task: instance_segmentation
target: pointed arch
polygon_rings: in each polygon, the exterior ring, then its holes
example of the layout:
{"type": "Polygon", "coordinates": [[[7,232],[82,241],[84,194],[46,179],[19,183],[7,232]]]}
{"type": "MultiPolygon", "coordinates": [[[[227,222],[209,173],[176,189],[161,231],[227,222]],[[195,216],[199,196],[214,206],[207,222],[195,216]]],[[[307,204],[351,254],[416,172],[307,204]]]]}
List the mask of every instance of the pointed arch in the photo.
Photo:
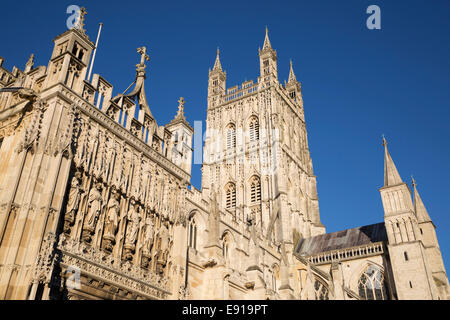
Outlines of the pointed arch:
{"type": "Polygon", "coordinates": [[[365,300],[386,300],[389,298],[386,285],[384,268],[375,263],[368,261],[359,273],[357,285],[357,291],[360,297],[365,300]]]}
{"type": "Polygon", "coordinates": [[[259,176],[254,175],[254,176],[251,177],[249,181],[250,189],[250,199],[252,203],[257,203],[261,201],[261,181],[259,176]]]}
{"type": "Polygon", "coordinates": [[[225,187],[225,193],[226,197],[225,200],[225,205],[226,209],[232,210],[235,209],[236,205],[236,186],[233,182],[229,182],[225,187]]]}
{"type": "Polygon", "coordinates": [[[329,300],[329,288],[327,284],[320,278],[319,277],[315,277],[313,285],[316,300],[329,300]]]}
{"type": "Polygon", "coordinates": [[[249,120],[249,132],[250,142],[257,141],[258,141],[260,136],[259,129],[259,119],[257,116],[253,115],[252,115],[249,120]]]}
{"type": "Polygon", "coordinates": [[[189,213],[187,217],[188,221],[187,230],[187,246],[196,250],[202,247],[201,239],[200,235],[204,232],[205,228],[205,220],[202,216],[201,212],[195,209],[189,213]]]}
{"type": "Polygon", "coordinates": [[[236,127],[234,123],[229,123],[226,127],[226,149],[232,149],[236,147],[236,127]]]}
{"type": "Polygon", "coordinates": [[[231,236],[229,231],[225,231],[222,235],[221,237],[222,243],[222,253],[226,264],[229,264],[231,257],[232,240],[232,236],[231,236]]]}

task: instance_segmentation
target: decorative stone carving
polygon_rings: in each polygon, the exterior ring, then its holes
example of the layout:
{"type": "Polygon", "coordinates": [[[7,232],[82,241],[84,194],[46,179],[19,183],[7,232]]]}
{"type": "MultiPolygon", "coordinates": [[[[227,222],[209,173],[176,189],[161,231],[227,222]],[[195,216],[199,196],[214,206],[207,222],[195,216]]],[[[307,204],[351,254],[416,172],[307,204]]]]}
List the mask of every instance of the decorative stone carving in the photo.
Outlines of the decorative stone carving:
{"type": "Polygon", "coordinates": [[[87,214],[85,218],[83,230],[83,240],[88,243],[91,242],[91,236],[95,229],[96,223],[102,209],[102,203],[103,201],[101,193],[102,187],[101,183],[96,183],[94,187],[90,191],[88,199],[88,207],[87,214]]]}
{"type": "Polygon", "coordinates": [[[157,253],[157,273],[161,275],[163,274],[165,266],[166,266],[168,260],[169,250],[170,237],[168,227],[168,221],[163,221],[165,222],[162,222],[161,226],[158,232],[158,236],[160,244],[160,247],[157,253]]]}
{"type": "Polygon", "coordinates": [[[81,194],[85,191],[81,187],[81,179],[82,175],[80,171],[76,171],[72,180],[67,203],[66,212],[64,219],[64,232],[69,233],[71,227],[75,221],[75,217],[78,211],[80,202],[81,194]]]}
{"type": "Polygon", "coordinates": [[[28,148],[31,147],[34,152],[37,147],[39,140],[41,129],[42,120],[46,103],[41,100],[37,100],[33,104],[34,107],[32,119],[28,126],[24,131],[22,141],[18,145],[15,152],[19,153],[28,148]]]}
{"type": "Polygon", "coordinates": [[[130,207],[127,216],[127,222],[128,220],[125,238],[125,246],[124,244],[125,253],[124,255],[126,260],[131,260],[135,249],[135,244],[139,230],[139,225],[141,220],[141,216],[139,211],[139,207],[133,198],[130,201],[130,207]]]}
{"type": "Polygon", "coordinates": [[[54,233],[49,232],[45,237],[42,243],[40,252],[39,252],[33,272],[33,281],[44,283],[50,283],[54,262],[54,258],[53,260],[55,254],[54,249],[56,241],[56,237],[54,233]]]}
{"type": "Polygon", "coordinates": [[[112,251],[115,240],[120,214],[120,195],[117,191],[113,191],[113,193],[106,206],[105,221],[104,232],[103,236],[104,244],[104,249],[109,252],[112,251]]]}
{"type": "Polygon", "coordinates": [[[255,267],[253,266],[259,267],[259,260],[260,252],[259,254],[260,249],[258,232],[256,222],[256,216],[255,211],[252,211],[250,216],[248,220],[247,221],[249,226],[250,232],[249,250],[250,262],[249,267],[255,267]]]}
{"type": "Polygon", "coordinates": [[[144,268],[148,268],[151,258],[151,254],[154,243],[154,233],[155,235],[153,218],[148,213],[146,220],[145,219],[144,234],[144,241],[143,254],[141,266],[144,268]]]}

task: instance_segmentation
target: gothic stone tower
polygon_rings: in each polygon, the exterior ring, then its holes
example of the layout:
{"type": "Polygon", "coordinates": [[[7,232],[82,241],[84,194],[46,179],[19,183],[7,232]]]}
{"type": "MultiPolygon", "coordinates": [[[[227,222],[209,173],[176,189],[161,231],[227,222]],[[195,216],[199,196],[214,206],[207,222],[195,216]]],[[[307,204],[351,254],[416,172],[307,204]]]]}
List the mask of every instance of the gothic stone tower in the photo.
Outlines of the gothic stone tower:
{"type": "Polygon", "coordinates": [[[380,190],[384,211],[385,226],[388,239],[388,247],[398,299],[402,300],[409,299],[422,299],[427,300],[448,299],[449,285],[433,224],[418,193],[415,182],[413,179],[414,195],[414,204],[412,200],[411,193],[407,184],[403,182],[389,153],[386,141],[383,137],[383,143],[385,151],[384,185],[380,190]]]}
{"type": "MultiPolygon", "coordinates": [[[[218,202],[223,218],[244,234],[249,229],[259,247],[275,248],[280,269],[281,289],[286,289],[290,294],[292,286],[288,277],[288,269],[291,261],[293,245],[301,238],[324,233],[325,229],[320,221],[316,183],[307,141],[307,135],[300,84],[296,79],[291,65],[288,83],[284,86],[279,84],[277,69],[277,52],[272,48],[266,28],[266,33],[263,48],[259,49],[260,75],[257,82],[247,81],[240,86],[236,86],[226,89],[226,73],[222,68],[218,50],[213,69],[209,71],[207,117],[202,182],[202,191],[207,194],[214,192],[218,194],[218,202]]],[[[247,264],[242,266],[242,271],[261,270],[263,252],[258,252],[259,258],[249,258],[247,264]]]]}

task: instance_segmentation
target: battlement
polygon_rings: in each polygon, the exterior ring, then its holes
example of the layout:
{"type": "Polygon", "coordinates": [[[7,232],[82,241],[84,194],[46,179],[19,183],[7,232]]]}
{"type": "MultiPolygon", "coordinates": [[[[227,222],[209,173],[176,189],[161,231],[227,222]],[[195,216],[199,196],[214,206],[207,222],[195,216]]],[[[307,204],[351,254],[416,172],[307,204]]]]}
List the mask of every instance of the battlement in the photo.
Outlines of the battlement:
{"type": "Polygon", "coordinates": [[[224,102],[229,102],[236,99],[253,94],[254,93],[258,90],[258,83],[254,83],[253,80],[250,80],[245,82],[240,86],[237,85],[228,89],[227,88],[227,93],[224,97],[224,102]]]}

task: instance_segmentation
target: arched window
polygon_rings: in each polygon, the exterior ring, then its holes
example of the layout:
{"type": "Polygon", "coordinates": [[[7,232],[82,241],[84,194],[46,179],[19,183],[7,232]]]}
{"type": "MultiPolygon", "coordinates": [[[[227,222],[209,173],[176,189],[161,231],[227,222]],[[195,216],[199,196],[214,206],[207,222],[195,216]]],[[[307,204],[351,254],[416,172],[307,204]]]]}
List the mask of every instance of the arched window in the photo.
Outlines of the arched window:
{"type": "Polygon", "coordinates": [[[255,203],[260,201],[261,199],[261,185],[259,177],[256,177],[256,176],[252,178],[250,182],[250,198],[252,203],[255,203]]]}
{"type": "Polygon", "coordinates": [[[290,98],[294,99],[294,101],[296,96],[295,91],[293,91],[289,93],[290,98]]]}
{"type": "Polygon", "coordinates": [[[314,288],[316,300],[329,300],[329,291],[327,287],[320,281],[316,279],[314,283],[314,288]]]}
{"type": "Polygon", "coordinates": [[[226,208],[229,209],[234,209],[236,206],[236,188],[234,184],[233,183],[229,183],[226,188],[226,208]]]}
{"type": "Polygon", "coordinates": [[[223,244],[223,254],[225,261],[228,261],[229,245],[227,239],[224,239],[223,244]]]}
{"type": "Polygon", "coordinates": [[[223,256],[225,260],[225,262],[228,262],[229,260],[229,254],[230,242],[228,238],[228,234],[225,234],[223,237],[222,248],[223,252],[223,256]]]}
{"type": "Polygon", "coordinates": [[[251,142],[259,140],[259,122],[258,118],[254,117],[252,117],[249,124],[249,130],[250,140],[251,142]]]}
{"type": "Polygon", "coordinates": [[[227,141],[226,145],[227,149],[235,148],[236,146],[236,129],[234,124],[230,124],[227,126],[226,133],[226,141],[227,141]]]}
{"type": "Polygon", "coordinates": [[[369,265],[361,275],[358,284],[358,290],[360,297],[366,300],[387,300],[387,295],[386,290],[384,282],[384,276],[382,272],[377,266],[369,265]]]}
{"type": "Polygon", "coordinates": [[[189,247],[196,249],[197,239],[197,226],[196,222],[192,217],[189,224],[189,247]]]}

